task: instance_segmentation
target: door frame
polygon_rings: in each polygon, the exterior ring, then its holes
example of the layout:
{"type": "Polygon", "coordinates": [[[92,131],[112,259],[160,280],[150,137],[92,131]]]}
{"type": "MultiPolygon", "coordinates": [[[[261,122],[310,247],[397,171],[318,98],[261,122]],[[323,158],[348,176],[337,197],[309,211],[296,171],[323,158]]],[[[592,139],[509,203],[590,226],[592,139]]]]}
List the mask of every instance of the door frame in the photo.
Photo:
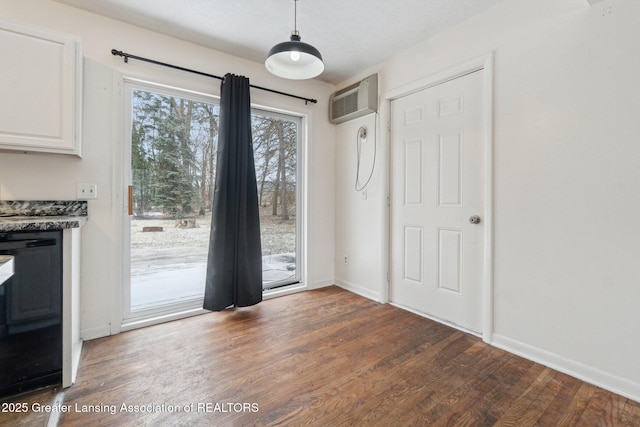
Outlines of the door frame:
{"type": "MultiPolygon", "coordinates": [[[[391,282],[391,211],[390,207],[391,169],[391,105],[392,101],[455,79],[479,70],[484,70],[483,80],[484,132],[484,159],[484,219],[484,240],[482,290],[482,337],[485,342],[491,342],[493,331],[493,237],[494,233],[493,188],[493,140],[494,136],[493,123],[493,107],[494,53],[490,52],[481,56],[389,91],[383,94],[383,116],[387,124],[387,131],[384,135],[385,155],[384,170],[386,186],[385,233],[385,257],[387,265],[385,284],[381,290],[381,302],[389,302],[389,298],[391,282]]],[[[422,313],[416,313],[426,317],[432,318],[422,313]]],[[[436,321],[443,322],[440,318],[436,321]]]]}
{"type": "MultiPolygon", "coordinates": [[[[127,91],[133,86],[164,90],[170,93],[175,91],[176,95],[192,94],[198,98],[208,98],[219,99],[219,93],[207,93],[182,83],[177,84],[162,77],[157,76],[150,78],[115,70],[112,76],[112,82],[115,101],[111,112],[114,125],[114,147],[112,161],[114,165],[113,188],[121,190],[113,193],[114,202],[112,210],[113,218],[119,229],[117,238],[120,249],[119,261],[114,267],[114,275],[117,279],[109,296],[111,303],[110,324],[100,336],[117,334],[121,332],[211,312],[197,307],[167,314],[161,313],[151,317],[124,319],[127,309],[123,303],[123,294],[125,286],[130,287],[130,245],[127,191],[131,178],[130,174],[131,160],[130,130],[126,125],[124,117],[130,101],[127,91]]],[[[297,226],[296,233],[296,258],[298,262],[299,283],[292,284],[263,292],[263,300],[266,300],[311,289],[309,285],[308,239],[309,185],[309,163],[308,158],[312,109],[272,100],[271,96],[264,97],[257,95],[251,105],[252,110],[261,110],[276,115],[290,116],[298,120],[298,131],[297,156],[298,174],[296,188],[298,204],[296,215],[297,226]]]]}

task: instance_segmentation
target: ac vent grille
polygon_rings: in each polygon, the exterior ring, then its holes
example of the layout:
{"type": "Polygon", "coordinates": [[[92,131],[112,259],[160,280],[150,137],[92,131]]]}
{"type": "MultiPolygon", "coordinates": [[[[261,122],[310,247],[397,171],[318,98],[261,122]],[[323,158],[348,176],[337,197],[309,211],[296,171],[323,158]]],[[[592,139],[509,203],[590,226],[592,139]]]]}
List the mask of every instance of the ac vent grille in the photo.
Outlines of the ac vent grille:
{"type": "Polygon", "coordinates": [[[343,116],[356,112],[358,109],[358,96],[357,91],[353,93],[340,99],[335,100],[335,102],[332,114],[332,119],[334,120],[343,116]]]}
{"type": "Polygon", "coordinates": [[[331,96],[329,104],[329,117],[331,122],[337,124],[377,111],[377,95],[378,91],[377,84],[377,73],[359,82],[335,93],[331,96]]]}

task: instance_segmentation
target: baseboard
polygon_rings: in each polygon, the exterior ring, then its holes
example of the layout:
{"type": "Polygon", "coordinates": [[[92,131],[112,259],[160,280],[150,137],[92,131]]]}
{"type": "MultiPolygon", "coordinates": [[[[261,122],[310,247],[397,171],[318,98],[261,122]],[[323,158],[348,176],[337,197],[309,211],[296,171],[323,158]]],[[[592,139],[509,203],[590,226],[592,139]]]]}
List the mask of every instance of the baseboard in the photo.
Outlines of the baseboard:
{"type": "Polygon", "coordinates": [[[636,401],[640,403],[640,384],[581,363],[513,339],[494,333],[490,344],[494,346],[527,359],[533,361],[591,384],[636,401]]]}
{"type": "Polygon", "coordinates": [[[335,283],[333,279],[326,279],[328,280],[324,280],[316,281],[312,283],[310,288],[308,289],[318,289],[334,285],[335,283]]]}
{"type": "Polygon", "coordinates": [[[80,336],[83,341],[86,341],[99,338],[105,337],[111,335],[111,329],[110,325],[106,325],[100,327],[88,329],[84,329],[80,331],[80,336]]]}
{"type": "Polygon", "coordinates": [[[346,290],[354,293],[369,299],[379,302],[381,297],[379,292],[375,292],[344,280],[336,279],[335,280],[334,284],[346,290]]]}

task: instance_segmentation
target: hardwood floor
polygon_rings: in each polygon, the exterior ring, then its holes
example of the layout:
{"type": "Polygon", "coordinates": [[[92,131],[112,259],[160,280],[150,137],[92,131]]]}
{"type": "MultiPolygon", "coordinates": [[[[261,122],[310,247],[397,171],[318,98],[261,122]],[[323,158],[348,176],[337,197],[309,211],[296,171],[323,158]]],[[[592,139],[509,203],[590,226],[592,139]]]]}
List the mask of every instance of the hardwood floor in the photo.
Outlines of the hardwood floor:
{"type": "MultiPolygon", "coordinates": [[[[485,344],[480,339],[389,305],[382,305],[334,287],[264,301],[258,306],[199,316],[86,342],[76,384],[62,393],[69,412],[60,414],[58,425],[65,426],[233,426],[240,425],[323,426],[529,426],[586,426],[617,425],[640,426],[640,404],[485,344]]],[[[24,415],[0,413],[0,425],[43,425],[41,414],[30,413],[24,415]]],[[[55,391],[47,390],[12,399],[16,402],[50,402],[55,391]]]]}

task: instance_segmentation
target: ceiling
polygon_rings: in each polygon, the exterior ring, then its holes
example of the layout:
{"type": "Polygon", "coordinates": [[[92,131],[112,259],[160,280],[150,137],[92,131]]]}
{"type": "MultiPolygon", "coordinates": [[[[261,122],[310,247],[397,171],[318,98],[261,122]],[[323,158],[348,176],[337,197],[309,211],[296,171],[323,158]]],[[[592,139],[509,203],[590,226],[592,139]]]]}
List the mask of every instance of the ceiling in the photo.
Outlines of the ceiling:
{"type": "MultiPolygon", "coordinates": [[[[478,13],[504,0],[300,0],[297,4],[297,26],[303,41],[316,47],[322,54],[325,64],[325,72],[316,79],[336,84],[389,58],[409,45],[421,41],[478,13]]],[[[100,0],[56,0],[56,1],[237,56],[258,62],[264,62],[266,54],[273,45],[288,40],[294,25],[294,0],[288,0],[100,0]]]]}

